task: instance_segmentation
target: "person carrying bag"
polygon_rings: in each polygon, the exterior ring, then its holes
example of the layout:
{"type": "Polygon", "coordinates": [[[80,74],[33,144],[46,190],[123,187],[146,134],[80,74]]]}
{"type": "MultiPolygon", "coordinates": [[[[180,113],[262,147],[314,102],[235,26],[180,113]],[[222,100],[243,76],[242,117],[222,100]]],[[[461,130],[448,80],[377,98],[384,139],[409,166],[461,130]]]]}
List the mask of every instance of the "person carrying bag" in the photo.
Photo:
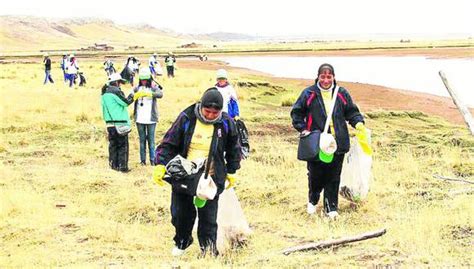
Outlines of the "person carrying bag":
{"type": "Polygon", "coordinates": [[[331,219],[335,219],[338,215],[338,194],[342,167],[344,158],[344,154],[348,152],[350,147],[349,134],[346,121],[354,127],[362,140],[366,137],[367,131],[364,124],[364,119],[349,93],[346,89],[336,84],[334,68],[329,64],[322,64],[319,68],[315,84],[303,90],[291,111],[291,115],[293,127],[300,133],[300,144],[298,152],[298,159],[307,161],[309,187],[307,211],[310,215],[316,213],[316,205],[320,198],[320,194],[324,189],[324,213],[331,219]]]}
{"type": "Polygon", "coordinates": [[[204,257],[208,251],[214,256],[219,254],[216,247],[217,227],[217,213],[219,196],[224,190],[226,181],[235,182],[235,178],[229,174],[234,174],[240,167],[241,153],[237,130],[234,122],[227,114],[222,112],[223,104],[223,97],[216,88],[210,88],[203,95],[200,101],[185,109],[178,117],[171,127],[166,133],[162,141],[155,150],[155,159],[157,164],[153,172],[153,179],[158,185],[163,186],[165,181],[172,181],[171,208],[172,223],[175,229],[175,234],[174,238],[175,246],[172,251],[172,256],[181,256],[193,242],[192,231],[197,214],[199,216],[198,225],[198,236],[201,252],[204,257]],[[203,175],[198,176],[194,172],[198,165],[189,165],[188,160],[196,164],[203,159],[207,159],[205,169],[199,168],[203,175]],[[177,155],[182,156],[181,164],[186,172],[179,171],[176,167],[169,164],[174,162],[177,155]],[[177,174],[181,174],[181,181],[173,182],[173,174],[175,179],[177,174]],[[204,205],[198,203],[195,198],[197,195],[200,200],[206,200],[204,205]],[[172,176],[170,178],[164,177],[167,173],[172,176]],[[190,174],[194,176],[190,179],[186,176],[190,174]]]}
{"type": "Polygon", "coordinates": [[[103,116],[107,128],[109,144],[109,164],[112,169],[123,172],[129,172],[128,163],[129,148],[128,143],[128,134],[131,130],[130,120],[127,107],[133,102],[134,93],[132,93],[126,98],[120,86],[124,81],[119,74],[115,73],[109,76],[108,84],[103,86],[102,90],[101,101],[103,116]]]}

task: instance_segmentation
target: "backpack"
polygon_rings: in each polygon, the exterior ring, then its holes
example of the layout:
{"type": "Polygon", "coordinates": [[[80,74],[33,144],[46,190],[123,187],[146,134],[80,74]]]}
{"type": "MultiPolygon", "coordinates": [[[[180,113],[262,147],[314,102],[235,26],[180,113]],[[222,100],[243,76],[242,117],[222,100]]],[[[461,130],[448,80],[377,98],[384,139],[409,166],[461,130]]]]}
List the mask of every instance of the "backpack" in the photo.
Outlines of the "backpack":
{"type": "Polygon", "coordinates": [[[243,121],[239,119],[235,121],[238,133],[239,141],[239,142],[241,146],[241,151],[243,158],[244,159],[248,158],[250,154],[249,136],[248,131],[243,121]]]}

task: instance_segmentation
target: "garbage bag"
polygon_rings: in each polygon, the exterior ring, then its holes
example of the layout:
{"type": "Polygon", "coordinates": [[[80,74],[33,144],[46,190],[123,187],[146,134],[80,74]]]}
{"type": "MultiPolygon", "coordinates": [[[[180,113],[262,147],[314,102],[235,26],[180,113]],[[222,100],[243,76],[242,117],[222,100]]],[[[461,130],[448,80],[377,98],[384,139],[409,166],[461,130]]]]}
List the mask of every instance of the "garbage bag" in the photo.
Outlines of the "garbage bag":
{"type": "MultiPolygon", "coordinates": [[[[372,156],[368,155],[364,153],[361,146],[358,142],[356,137],[351,138],[351,146],[349,151],[345,156],[341,176],[340,188],[339,191],[342,197],[354,202],[358,202],[365,199],[369,191],[370,183],[372,179],[372,156]]],[[[369,142],[370,140],[370,131],[369,133],[369,142]]]]}
{"type": "Polygon", "coordinates": [[[226,190],[220,195],[217,220],[218,225],[217,238],[217,247],[220,253],[225,253],[225,251],[230,249],[244,245],[248,239],[249,235],[251,234],[251,230],[245,216],[237,196],[233,187],[226,190]]]}

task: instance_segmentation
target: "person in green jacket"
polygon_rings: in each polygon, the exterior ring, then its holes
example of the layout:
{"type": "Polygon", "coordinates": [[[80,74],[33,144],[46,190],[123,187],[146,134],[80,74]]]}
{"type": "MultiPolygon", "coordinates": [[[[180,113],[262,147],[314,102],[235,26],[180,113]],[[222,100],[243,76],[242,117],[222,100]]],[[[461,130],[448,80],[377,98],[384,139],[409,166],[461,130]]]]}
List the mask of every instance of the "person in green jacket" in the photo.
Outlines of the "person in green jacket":
{"type": "Polygon", "coordinates": [[[128,133],[131,129],[130,118],[128,112],[128,106],[134,102],[134,95],[133,91],[127,98],[119,85],[125,81],[118,73],[114,73],[109,76],[108,83],[102,87],[102,92],[101,101],[103,116],[107,128],[109,144],[109,164],[112,169],[123,172],[127,172],[131,170],[128,167],[129,146],[128,141],[128,133]],[[125,130],[129,127],[127,132],[120,134],[117,130],[117,126],[125,130]]]}

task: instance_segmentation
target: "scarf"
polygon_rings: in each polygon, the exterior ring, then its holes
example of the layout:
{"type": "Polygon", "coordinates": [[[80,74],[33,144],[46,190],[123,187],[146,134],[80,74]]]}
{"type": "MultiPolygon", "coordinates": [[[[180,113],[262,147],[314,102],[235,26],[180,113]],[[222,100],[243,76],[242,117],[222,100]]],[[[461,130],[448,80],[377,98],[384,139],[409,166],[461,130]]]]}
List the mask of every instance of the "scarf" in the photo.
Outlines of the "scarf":
{"type": "Polygon", "coordinates": [[[194,112],[198,120],[205,124],[214,124],[220,122],[222,119],[222,110],[217,118],[213,120],[209,120],[205,118],[202,114],[201,108],[201,104],[199,101],[195,106],[194,112]]]}

